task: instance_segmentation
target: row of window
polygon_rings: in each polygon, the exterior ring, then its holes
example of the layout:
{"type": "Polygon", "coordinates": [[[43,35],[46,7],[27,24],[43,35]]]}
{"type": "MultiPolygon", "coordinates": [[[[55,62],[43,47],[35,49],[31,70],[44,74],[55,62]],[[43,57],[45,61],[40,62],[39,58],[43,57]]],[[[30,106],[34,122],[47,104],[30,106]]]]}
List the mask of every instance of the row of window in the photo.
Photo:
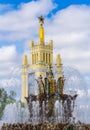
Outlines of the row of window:
{"type": "Polygon", "coordinates": [[[32,54],[32,64],[35,64],[39,61],[43,61],[45,63],[51,63],[51,54],[49,53],[40,53],[40,54],[39,56],[37,52],[36,54],[32,54]]]}

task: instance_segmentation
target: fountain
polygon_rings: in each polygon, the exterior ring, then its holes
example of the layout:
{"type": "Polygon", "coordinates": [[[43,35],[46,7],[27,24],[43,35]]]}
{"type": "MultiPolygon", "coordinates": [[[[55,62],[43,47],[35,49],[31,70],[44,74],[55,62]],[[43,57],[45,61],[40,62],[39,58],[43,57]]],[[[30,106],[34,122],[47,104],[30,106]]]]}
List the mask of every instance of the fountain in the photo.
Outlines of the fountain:
{"type": "MultiPolygon", "coordinates": [[[[9,127],[9,129],[16,128],[20,127],[22,129],[23,126],[24,128],[25,126],[26,130],[30,129],[35,130],[33,129],[41,130],[42,128],[46,130],[46,129],[49,130],[49,129],[56,130],[56,129],[61,130],[72,128],[72,130],[74,126],[76,130],[82,129],[88,130],[88,129],[90,126],[86,126],[84,123],[78,122],[75,121],[77,117],[76,117],[77,115],[75,113],[76,110],[75,105],[77,103],[75,103],[77,95],[77,94],[72,91],[68,91],[67,94],[63,92],[66,91],[65,88],[63,90],[63,85],[65,86],[65,82],[68,82],[68,86],[71,81],[70,81],[69,77],[65,80],[64,77],[58,79],[57,83],[54,84],[53,89],[50,89],[50,85],[49,81],[55,81],[51,66],[49,66],[48,77],[43,80],[42,76],[38,77],[40,78],[34,81],[36,81],[38,85],[38,89],[37,93],[33,94],[33,93],[29,95],[30,96],[26,98],[27,102],[28,105],[25,105],[25,109],[24,107],[21,107],[21,104],[17,102],[18,103],[11,104],[7,106],[6,107],[4,111],[3,119],[2,119],[5,124],[3,124],[2,129],[2,130],[6,130],[7,127],[9,127]],[[61,82],[63,79],[63,83],[62,85],[61,82]],[[65,81],[67,80],[69,80],[69,81],[65,81]]],[[[67,76],[66,71],[65,69],[65,77],[67,76]]],[[[80,77],[80,76],[77,76],[79,81],[80,77]]],[[[73,75],[75,75],[74,71],[73,73],[72,71],[73,75]]],[[[77,114],[80,116],[80,113],[77,114]]],[[[69,70],[68,73],[69,75],[69,70]]],[[[76,84],[76,79],[75,82],[76,84]]],[[[80,110],[79,108],[79,110],[78,113],[80,110]]]]}
{"type": "Polygon", "coordinates": [[[21,107],[21,103],[19,102],[15,102],[17,103],[9,104],[5,107],[4,114],[2,119],[4,123],[10,123],[8,124],[19,123],[17,122],[22,123],[28,122],[29,118],[29,111],[27,105],[24,106],[26,107],[21,107]]]}
{"type": "Polygon", "coordinates": [[[64,129],[71,130],[69,129],[74,130],[74,129],[79,130],[79,128],[83,130],[83,127],[85,127],[85,124],[82,124],[79,120],[79,122],[78,121],[76,109],[76,99],[79,97],[77,93],[78,89],[76,89],[76,86],[80,86],[79,82],[80,84],[81,82],[83,86],[82,80],[77,78],[76,74],[74,79],[73,75],[72,77],[73,72],[70,72],[71,77],[69,80],[68,75],[68,73],[63,75],[62,60],[60,56],[61,55],[57,55],[55,67],[51,67],[53,66],[53,43],[52,39],[48,44],[45,44],[44,37],[44,30],[43,26],[44,22],[44,18],[41,16],[39,19],[40,26],[39,31],[39,40],[38,45],[33,42],[35,41],[31,41],[30,45],[31,53],[31,64],[28,64],[28,62],[27,55],[25,55],[23,59],[22,72],[22,93],[21,102],[25,104],[26,103],[27,105],[23,108],[20,103],[11,104],[6,107],[4,112],[3,121],[9,124],[5,124],[2,126],[2,130],[6,130],[8,128],[11,130],[15,128],[15,129],[34,130],[43,130],[41,129],[48,130],[66,130],[64,129]],[[78,122],[77,124],[76,125],[76,121],[78,122]],[[73,91],[71,90],[73,87],[73,91]]]}
{"type": "Polygon", "coordinates": [[[73,112],[75,104],[75,99],[76,101],[77,94],[71,95],[65,94],[63,93],[64,83],[65,80],[64,77],[60,77],[57,81],[57,83],[55,79],[54,78],[54,73],[53,75],[51,64],[49,67],[49,72],[48,70],[47,77],[44,79],[43,80],[41,74],[39,78],[39,79],[36,80],[38,84],[38,88],[39,92],[36,96],[36,94],[29,94],[28,98],[27,96],[26,98],[30,113],[30,122],[33,123],[42,123],[47,122],[52,123],[56,122],[57,123],[61,122],[70,123],[73,118],[73,112]]]}

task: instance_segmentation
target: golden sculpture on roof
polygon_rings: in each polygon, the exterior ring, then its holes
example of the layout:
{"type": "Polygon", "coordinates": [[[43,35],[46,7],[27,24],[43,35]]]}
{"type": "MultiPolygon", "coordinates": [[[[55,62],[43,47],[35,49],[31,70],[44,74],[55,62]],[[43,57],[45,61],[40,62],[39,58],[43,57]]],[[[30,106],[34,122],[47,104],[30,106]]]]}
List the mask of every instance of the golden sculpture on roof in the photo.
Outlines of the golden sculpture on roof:
{"type": "Polygon", "coordinates": [[[42,26],[44,24],[44,20],[43,16],[39,16],[41,17],[38,17],[40,25],[42,26]]]}

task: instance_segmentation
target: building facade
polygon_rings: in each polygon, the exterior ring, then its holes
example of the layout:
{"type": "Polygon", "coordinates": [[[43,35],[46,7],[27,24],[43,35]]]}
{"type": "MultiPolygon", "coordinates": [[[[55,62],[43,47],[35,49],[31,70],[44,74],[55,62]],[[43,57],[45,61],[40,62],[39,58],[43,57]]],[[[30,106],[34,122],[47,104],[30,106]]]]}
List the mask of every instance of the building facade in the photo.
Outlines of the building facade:
{"type": "MultiPolygon", "coordinates": [[[[53,66],[53,40],[49,40],[51,41],[47,44],[45,42],[44,28],[43,26],[44,22],[44,18],[42,16],[40,17],[39,18],[39,22],[40,26],[39,31],[39,39],[38,44],[35,44],[34,41],[31,41],[30,44],[30,64],[28,63],[28,59],[27,55],[24,55],[23,59],[22,70],[22,93],[21,102],[25,103],[26,101],[25,97],[28,97],[30,93],[30,91],[33,91],[30,89],[30,85],[34,86],[33,82],[32,82],[30,77],[32,76],[30,75],[34,75],[33,78],[34,80],[40,77],[41,75],[43,78],[44,79],[47,75],[48,66],[53,66]]],[[[62,61],[59,53],[56,58],[56,62],[55,67],[56,68],[55,73],[55,78],[57,82],[58,78],[63,77],[62,68],[62,61]]]]}

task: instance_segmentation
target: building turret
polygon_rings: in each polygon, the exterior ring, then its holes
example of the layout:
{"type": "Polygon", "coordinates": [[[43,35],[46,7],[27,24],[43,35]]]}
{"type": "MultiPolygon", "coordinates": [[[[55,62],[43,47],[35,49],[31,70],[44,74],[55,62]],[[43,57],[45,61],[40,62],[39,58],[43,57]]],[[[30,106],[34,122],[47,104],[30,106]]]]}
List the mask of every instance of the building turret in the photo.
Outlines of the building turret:
{"type": "MultiPolygon", "coordinates": [[[[39,40],[37,44],[33,41],[30,42],[30,64],[28,64],[28,60],[26,54],[23,58],[22,69],[22,95],[21,100],[24,104],[26,101],[25,97],[27,98],[32,90],[31,91],[30,86],[31,86],[33,90],[34,85],[35,87],[34,81],[35,79],[39,79],[40,84],[42,84],[41,87],[42,85],[40,92],[41,94],[44,93],[45,90],[44,90],[42,82],[42,80],[45,84],[45,86],[48,86],[50,91],[49,90],[50,94],[55,94],[56,90],[56,83],[59,78],[63,76],[62,71],[62,61],[60,55],[57,55],[56,62],[56,75],[55,79],[56,78],[55,80],[53,74],[51,67],[52,65],[53,67],[53,40],[50,40],[49,43],[45,43],[44,34],[44,29],[43,25],[44,23],[44,19],[41,15],[39,18],[39,22],[40,26],[39,29],[39,33],[38,38],[39,40]],[[47,72],[48,74],[48,82],[47,79],[47,72]],[[48,65],[49,67],[49,73],[48,70],[48,65]],[[45,78],[45,82],[44,81],[45,78]]],[[[60,93],[62,93],[62,90],[60,90],[60,93]]]]}
{"type": "Polygon", "coordinates": [[[23,66],[28,66],[28,62],[27,55],[24,55],[23,60],[23,66]]]}
{"type": "Polygon", "coordinates": [[[62,64],[62,60],[60,56],[60,54],[58,54],[56,58],[56,75],[57,73],[56,77],[58,82],[59,88],[59,93],[62,94],[63,94],[64,82],[64,78],[63,73],[62,69],[63,71],[62,64]]]}
{"type": "Polygon", "coordinates": [[[26,101],[25,97],[28,97],[28,62],[27,55],[24,55],[23,59],[22,68],[22,95],[21,99],[22,103],[25,103],[26,101]]]}
{"type": "Polygon", "coordinates": [[[52,39],[48,44],[45,44],[44,35],[44,29],[43,25],[44,23],[44,19],[41,15],[39,18],[40,29],[39,27],[39,40],[38,44],[35,44],[33,40],[30,44],[31,55],[30,58],[31,56],[30,62],[31,60],[30,68],[34,70],[32,71],[35,71],[35,75],[36,77],[40,77],[41,74],[43,79],[44,78],[46,77],[46,73],[48,65],[53,63],[53,43],[52,39]]]}
{"type": "Polygon", "coordinates": [[[63,77],[62,68],[62,60],[60,56],[60,54],[58,54],[56,58],[56,77],[57,79],[61,77],[63,77]]]}
{"type": "Polygon", "coordinates": [[[56,65],[59,66],[60,66],[62,61],[59,53],[56,58],[56,65]]]}

